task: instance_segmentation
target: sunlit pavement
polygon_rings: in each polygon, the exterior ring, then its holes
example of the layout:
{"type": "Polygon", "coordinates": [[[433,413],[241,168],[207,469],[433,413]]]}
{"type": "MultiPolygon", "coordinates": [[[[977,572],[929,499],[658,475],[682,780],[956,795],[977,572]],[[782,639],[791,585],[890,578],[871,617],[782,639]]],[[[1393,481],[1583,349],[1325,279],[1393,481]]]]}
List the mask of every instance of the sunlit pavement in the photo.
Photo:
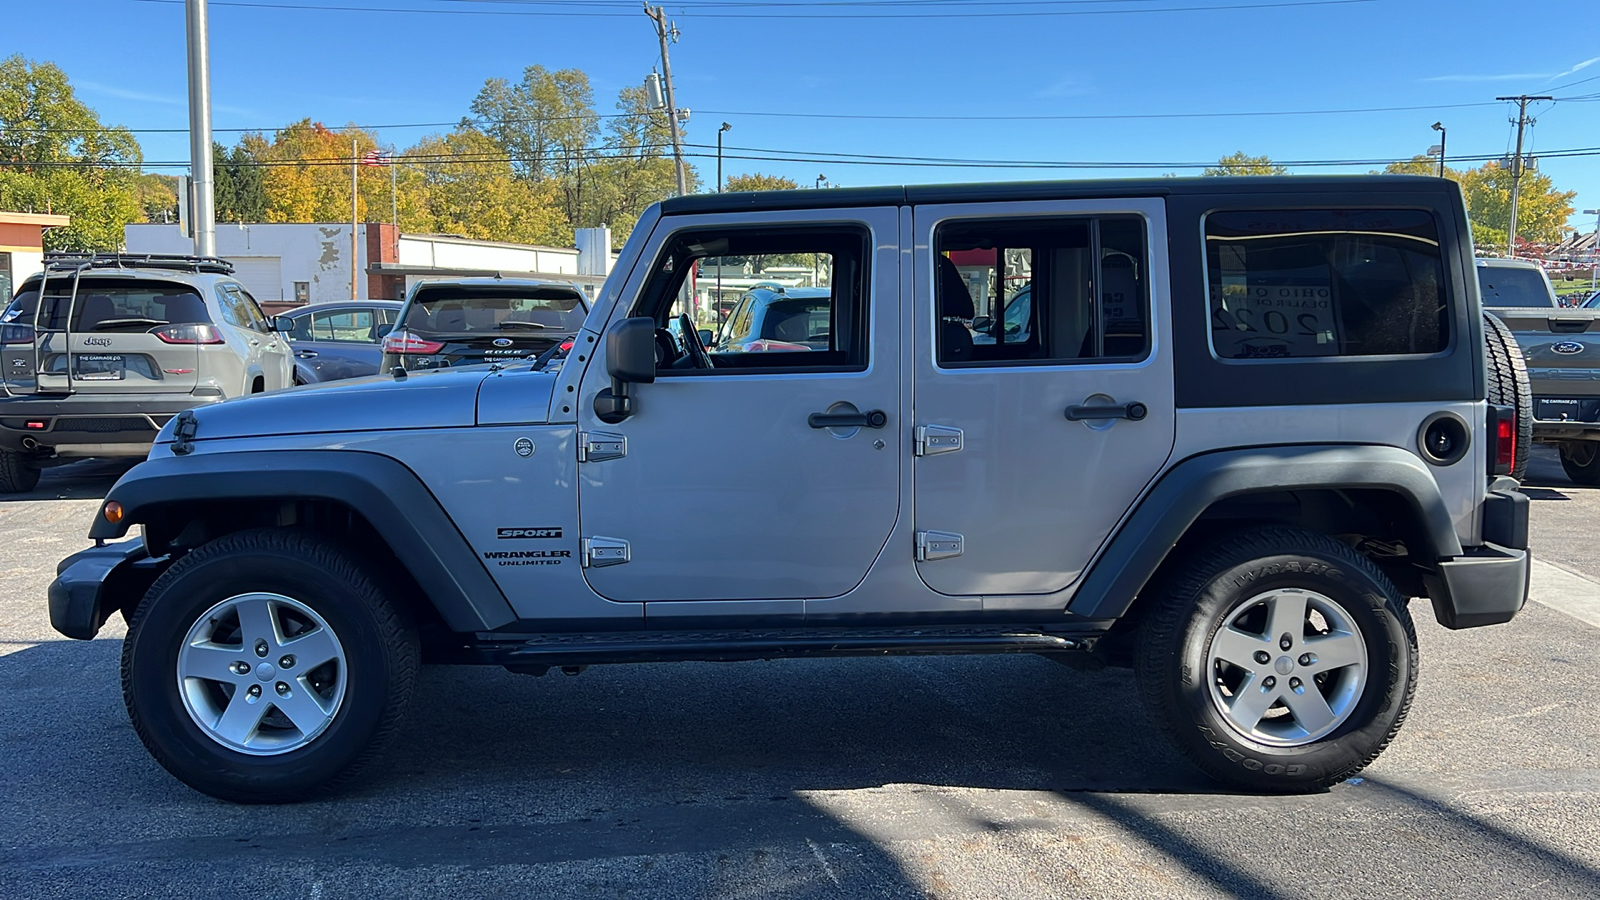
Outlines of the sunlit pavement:
{"type": "Polygon", "coordinates": [[[1548,562],[1536,575],[1535,602],[1510,626],[1451,633],[1434,623],[1426,603],[1413,604],[1422,646],[1421,683],[1410,719],[1389,751],[1358,780],[1321,795],[1285,798],[1232,795],[1203,778],[1150,730],[1126,672],[1079,673],[1039,658],[821,660],[592,668],[578,677],[531,678],[489,669],[425,669],[409,724],[379,770],[333,800],[287,807],[241,807],[210,800],[171,780],[142,749],[122,709],[117,676],[121,621],[90,643],[63,641],[48,628],[43,595],[57,560],[84,545],[88,518],[119,470],[96,463],[50,473],[35,498],[0,502],[0,769],[0,896],[541,897],[1474,897],[1600,897],[1600,704],[1594,702],[1600,630],[1576,617],[1600,608],[1600,559],[1590,550],[1600,529],[1600,490],[1573,488],[1547,452],[1531,471],[1536,552],[1548,562]]]}

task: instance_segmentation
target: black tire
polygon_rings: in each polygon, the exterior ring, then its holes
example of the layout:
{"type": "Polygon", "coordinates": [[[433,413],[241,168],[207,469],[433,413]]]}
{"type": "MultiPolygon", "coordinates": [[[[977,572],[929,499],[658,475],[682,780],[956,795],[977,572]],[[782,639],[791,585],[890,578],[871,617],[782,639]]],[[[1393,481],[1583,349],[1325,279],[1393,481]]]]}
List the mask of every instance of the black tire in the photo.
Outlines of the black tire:
{"type": "Polygon", "coordinates": [[[1588,487],[1600,486],[1600,442],[1586,441],[1567,441],[1560,445],[1560,460],[1565,473],[1574,483],[1588,487]]]}
{"type": "Polygon", "coordinates": [[[30,464],[20,453],[8,449],[0,448],[0,493],[27,493],[37,486],[41,473],[39,468],[30,464]]]}
{"type": "Polygon", "coordinates": [[[1414,626],[1398,590],[1373,563],[1327,535],[1285,527],[1269,527],[1235,533],[1191,555],[1142,622],[1135,669],[1146,709],[1175,743],[1210,777],[1253,791],[1282,793],[1319,791],[1347,779],[1372,762],[1391,741],[1405,718],[1416,686],[1417,648],[1414,626]],[[1213,693],[1213,679],[1226,678],[1225,667],[1211,664],[1209,650],[1214,636],[1235,610],[1249,609],[1262,594],[1288,587],[1312,592],[1340,607],[1365,649],[1367,680],[1357,693],[1352,682],[1348,715],[1324,736],[1297,746],[1278,746],[1255,739],[1231,724],[1213,693]]]}
{"type": "Polygon", "coordinates": [[[243,803],[290,802],[325,793],[357,775],[393,737],[412,693],[420,654],[415,627],[353,555],[326,539],[310,533],[280,528],[237,532],[212,541],[179,560],[155,582],[133,615],[123,651],[121,671],[124,699],[136,732],[157,761],[179,780],[212,797],[243,803]],[[220,601],[257,591],[278,594],[306,605],[325,620],[343,651],[347,665],[342,699],[324,728],[305,745],[274,755],[253,755],[220,744],[189,714],[176,677],[179,651],[191,627],[220,601]]]}
{"type": "Polygon", "coordinates": [[[1523,481],[1531,457],[1532,441],[1533,399],[1524,357],[1510,330],[1496,315],[1484,311],[1487,399],[1491,405],[1512,406],[1516,411],[1516,447],[1511,476],[1519,482],[1523,481]]]}

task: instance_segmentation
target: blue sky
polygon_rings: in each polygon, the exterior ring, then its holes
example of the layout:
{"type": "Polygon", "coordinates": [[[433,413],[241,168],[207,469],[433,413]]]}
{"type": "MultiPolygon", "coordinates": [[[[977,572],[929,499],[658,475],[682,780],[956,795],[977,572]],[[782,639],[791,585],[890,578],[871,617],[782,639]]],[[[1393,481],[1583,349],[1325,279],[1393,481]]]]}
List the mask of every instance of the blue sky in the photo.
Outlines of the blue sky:
{"type": "MultiPolygon", "coordinates": [[[[1600,9],[1594,3],[1368,0],[1273,6],[1286,0],[1123,0],[1007,3],[913,0],[899,9],[981,16],[864,18],[882,7],[791,2],[665,5],[683,35],[671,51],[679,104],[694,111],[687,139],[714,145],[716,125],[728,121],[727,147],[945,158],[1175,163],[1209,161],[1237,149],[1282,160],[1391,159],[1424,152],[1438,138],[1428,125],[1444,121],[1450,157],[1509,152],[1511,106],[1493,100],[1507,94],[1600,95],[1600,9]],[[1025,116],[1123,116],[1353,109],[1424,107],[1357,114],[1192,118],[1044,119],[1025,116]],[[927,119],[793,118],[753,115],[757,112],[932,117],[927,119]],[[1014,13],[1109,11],[1113,14],[1014,15],[1014,13]]],[[[242,7],[212,3],[213,124],[222,128],[272,128],[307,116],[331,126],[452,122],[462,117],[486,77],[516,79],[527,64],[588,71],[601,112],[608,111],[619,88],[640,82],[659,58],[652,25],[637,5],[511,0],[234,0],[244,2],[367,8],[363,12],[242,7]],[[451,14],[378,13],[375,8],[445,10],[451,14]]],[[[58,63],[103,120],[139,129],[186,126],[183,5],[159,0],[7,0],[0,51],[58,63]]],[[[840,185],[1140,174],[1104,169],[1055,171],[743,160],[760,152],[729,149],[724,171],[784,174],[811,185],[819,174],[840,185]]],[[[1600,147],[1600,103],[1538,104],[1531,152],[1600,147]]],[[[1541,161],[1559,187],[1579,191],[1578,209],[1600,207],[1600,155],[1541,161]]],[[[139,134],[149,161],[186,159],[184,134],[139,134]]],[[[435,128],[386,128],[382,139],[403,148],[435,128]]],[[[709,179],[715,160],[693,160],[709,179]]],[[[1366,171],[1360,166],[1295,171],[1366,171]]]]}

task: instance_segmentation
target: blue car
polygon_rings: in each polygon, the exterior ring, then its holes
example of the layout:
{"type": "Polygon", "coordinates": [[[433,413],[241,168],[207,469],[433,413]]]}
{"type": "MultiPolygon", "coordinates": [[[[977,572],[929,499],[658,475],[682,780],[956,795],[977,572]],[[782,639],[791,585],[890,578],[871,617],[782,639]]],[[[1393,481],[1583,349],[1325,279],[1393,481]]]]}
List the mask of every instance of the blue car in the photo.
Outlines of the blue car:
{"type": "Polygon", "coordinates": [[[366,300],[350,302],[335,302],[302,307],[285,314],[294,324],[289,336],[294,359],[293,383],[297,385],[312,384],[377,374],[380,367],[382,337],[394,324],[403,305],[401,301],[366,300]]]}

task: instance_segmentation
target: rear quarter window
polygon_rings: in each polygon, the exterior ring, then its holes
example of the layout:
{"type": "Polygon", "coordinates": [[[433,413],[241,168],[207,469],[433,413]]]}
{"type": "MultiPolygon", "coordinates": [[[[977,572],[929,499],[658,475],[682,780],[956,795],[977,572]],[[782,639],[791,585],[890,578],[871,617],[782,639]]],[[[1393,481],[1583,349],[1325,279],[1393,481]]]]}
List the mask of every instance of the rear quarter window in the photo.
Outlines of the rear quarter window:
{"type": "Polygon", "coordinates": [[[1483,306],[1502,308],[1553,308],[1556,304],[1543,276],[1538,270],[1520,267],[1479,265],[1477,269],[1483,306]]]}
{"type": "Polygon", "coordinates": [[[1415,210],[1327,210],[1220,211],[1207,215],[1204,226],[1212,351],[1223,360],[1289,359],[1322,357],[1438,354],[1449,348],[1450,308],[1444,289],[1444,265],[1437,224],[1430,212],[1415,210]]]}

